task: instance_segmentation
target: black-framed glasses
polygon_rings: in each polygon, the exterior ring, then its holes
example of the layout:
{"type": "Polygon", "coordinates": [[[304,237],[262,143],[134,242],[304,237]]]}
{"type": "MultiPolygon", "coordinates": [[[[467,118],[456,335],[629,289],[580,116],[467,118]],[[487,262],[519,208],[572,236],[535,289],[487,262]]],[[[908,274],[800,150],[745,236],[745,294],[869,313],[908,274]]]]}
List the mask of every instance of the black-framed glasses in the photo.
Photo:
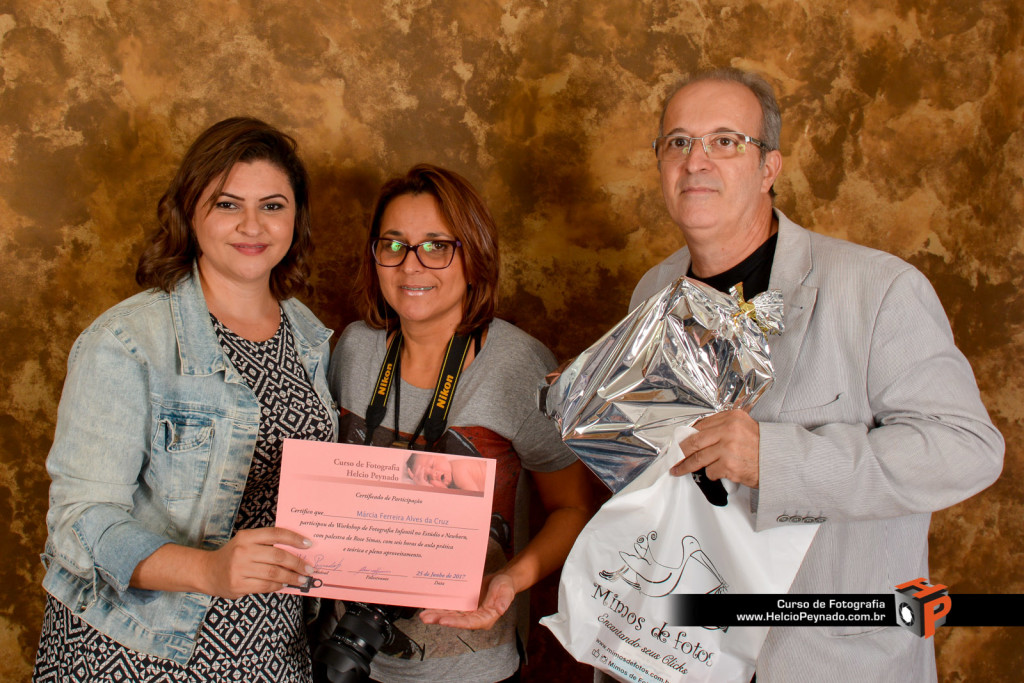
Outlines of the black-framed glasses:
{"type": "Polygon", "coordinates": [[[463,246],[459,240],[429,240],[416,245],[410,245],[395,239],[385,238],[376,238],[371,243],[371,252],[376,263],[383,267],[396,267],[402,265],[410,251],[414,253],[420,264],[429,269],[444,269],[451,265],[457,248],[463,246]]]}
{"type": "Polygon", "coordinates": [[[699,141],[706,155],[712,159],[729,159],[745,153],[747,144],[752,144],[762,149],[768,150],[768,146],[762,141],[751,136],[734,131],[708,133],[703,136],[692,137],[679,134],[674,134],[657,137],[652,144],[659,161],[671,162],[683,159],[691,153],[694,141],[699,141]]]}

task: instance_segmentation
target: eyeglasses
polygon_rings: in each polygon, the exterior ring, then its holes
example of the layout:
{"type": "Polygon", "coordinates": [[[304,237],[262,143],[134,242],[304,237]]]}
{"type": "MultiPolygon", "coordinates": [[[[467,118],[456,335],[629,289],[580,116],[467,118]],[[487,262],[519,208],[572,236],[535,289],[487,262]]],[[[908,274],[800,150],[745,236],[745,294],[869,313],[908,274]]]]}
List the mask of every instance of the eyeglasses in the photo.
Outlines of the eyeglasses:
{"type": "Polygon", "coordinates": [[[762,149],[768,150],[768,146],[762,141],[738,132],[729,131],[711,133],[697,137],[690,137],[678,134],[662,136],[655,139],[652,144],[659,161],[668,162],[681,160],[691,153],[694,142],[699,140],[706,155],[712,159],[729,159],[745,153],[747,143],[753,144],[762,149]]]}
{"type": "Polygon", "coordinates": [[[402,265],[410,251],[415,253],[417,259],[426,269],[444,269],[451,265],[457,247],[463,246],[459,240],[429,240],[413,246],[397,240],[385,238],[376,238],[371,243],[371,252],[376,263],[383,267],[396,267],[402,265]]]}

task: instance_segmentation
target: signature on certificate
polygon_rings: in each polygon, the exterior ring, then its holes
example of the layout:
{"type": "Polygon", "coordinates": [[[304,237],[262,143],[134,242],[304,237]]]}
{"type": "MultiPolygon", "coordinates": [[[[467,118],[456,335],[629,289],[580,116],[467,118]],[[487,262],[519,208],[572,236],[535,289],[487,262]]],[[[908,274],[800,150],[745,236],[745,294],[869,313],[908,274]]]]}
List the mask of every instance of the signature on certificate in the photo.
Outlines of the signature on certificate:
{"type": "Polygon", "coordinates": [[[314,568],[314,573],[327,573],[340,570],[343,563],[342,559],[330,561],[327,560],[325,555],[321,554],[317,554],[310,563],[314,568]]]}
{"type": "Polygon", "coordinates": [[[393,570],[382,568],[371,568],[365,566],[358,570],[358,573],[369,574],[391,574],[393,570]]]}

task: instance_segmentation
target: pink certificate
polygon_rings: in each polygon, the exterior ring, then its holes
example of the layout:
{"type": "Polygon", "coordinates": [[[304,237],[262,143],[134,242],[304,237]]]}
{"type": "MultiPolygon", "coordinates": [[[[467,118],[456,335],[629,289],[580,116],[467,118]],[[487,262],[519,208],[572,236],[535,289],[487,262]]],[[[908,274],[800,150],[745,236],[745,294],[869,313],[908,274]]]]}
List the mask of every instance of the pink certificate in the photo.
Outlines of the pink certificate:
{"type": "Polygon", "coordinates": [[[276,525],[302,534],[314,542],[306,552],[288,548],[315,568],[310,587],[287,587],[281,592],[374,603],[455,610],[471,610],[477,608],[488,539],[495,475],[495,462],[490,459],[356,445],[287,439],[284,443],[276,525]]]}

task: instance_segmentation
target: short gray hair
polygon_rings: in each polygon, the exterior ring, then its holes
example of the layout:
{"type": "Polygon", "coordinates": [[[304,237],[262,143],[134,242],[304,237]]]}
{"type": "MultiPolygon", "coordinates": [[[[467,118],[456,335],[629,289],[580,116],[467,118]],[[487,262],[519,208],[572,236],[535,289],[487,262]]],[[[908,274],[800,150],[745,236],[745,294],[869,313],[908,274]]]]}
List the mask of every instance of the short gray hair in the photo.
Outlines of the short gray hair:
{"type": "Polygon", "coordinates": [[[736,82],[746,87],[754,94],[760,105],[762,114],[761,129],[757,137],[768,147],[760,150],[762,164],[766,156],[767,151],[779,149],[781,132],[781,114],[772,86],[759,74],[730,67],[724,67],[701,71],[691,75],[676,85],[664,101],[659,124],[659,135],[663,135],[666,110],[673,97],[681,90],[691,84],[703,81],[713,81],[736,82]]]}

